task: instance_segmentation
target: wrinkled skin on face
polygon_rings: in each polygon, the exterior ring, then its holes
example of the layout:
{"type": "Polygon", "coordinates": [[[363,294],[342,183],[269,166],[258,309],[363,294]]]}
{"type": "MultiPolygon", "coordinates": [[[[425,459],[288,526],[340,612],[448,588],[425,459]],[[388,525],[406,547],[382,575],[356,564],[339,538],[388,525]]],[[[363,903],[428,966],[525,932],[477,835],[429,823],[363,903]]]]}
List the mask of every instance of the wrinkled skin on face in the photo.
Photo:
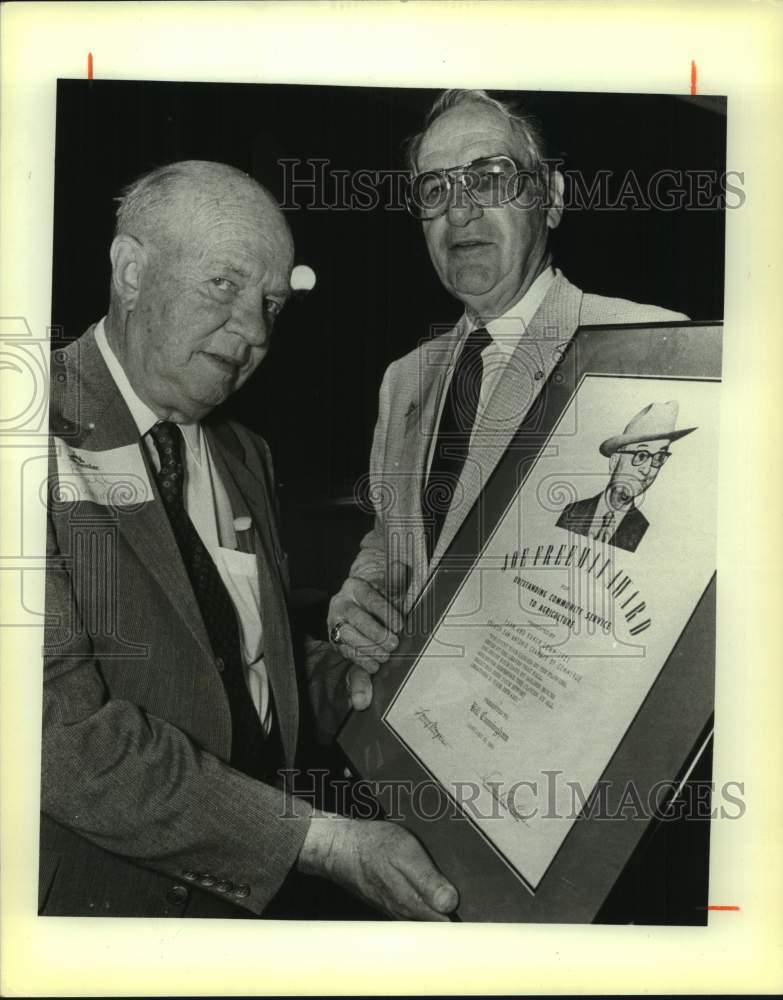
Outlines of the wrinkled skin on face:
{"type": "MultiPolygon", "coordinates": [[[[609,504],[616,509],[624,508],[648,490],[661,470],[653,467],[650,459],[637,466],[633,466],[633,455],[615,453],[611,459],[611,474],[608,488],[609,504]]],[[[659,451],[668,449],[669,439],[659,439],[626,446],[628,451],[646,451],[652,455],[659,451]]]]}
{"type": "MultiPolygon", "coordinates": [[[[562,197],[553,197],[552,207],[546,208],[541,199],[534,206],[529,192],[518,201],[491,207],[475,206],[457,184],[452,191],[448,210],[441,216],[423,222],[424,235],[432,262],[444,287],[465,305],[470,313],[485,320],[501,315],[524,294],[548,263],[547,242],[548,230],[558,226],[562,213],[562,197]]],[[[504,117],[493,108],[469,103],[452,109],[436,120],[424,136],[418,152],[416,172],[444,169],[466,164],[480,157],[504,154],[527,166],[527,158],[520,146],[520,140],[504,117]]],[[[553,195],[562,195],[561,175],[553,175],[553,195]]]]}
{"type": "Polygon", "coordinates": [[[162,418],[183,422],[199,420],[247,381],[267,353],[274,320],[290,293],[290,276],[293,260],[293,245],[286,222],[270,197],[247,178],[219,172],[215,175],[183,182],[152,238],[117,237],[112,249],[114,287],[128,310],[122,318],[111,312],[107,333],[137,394],[162,418]]]}

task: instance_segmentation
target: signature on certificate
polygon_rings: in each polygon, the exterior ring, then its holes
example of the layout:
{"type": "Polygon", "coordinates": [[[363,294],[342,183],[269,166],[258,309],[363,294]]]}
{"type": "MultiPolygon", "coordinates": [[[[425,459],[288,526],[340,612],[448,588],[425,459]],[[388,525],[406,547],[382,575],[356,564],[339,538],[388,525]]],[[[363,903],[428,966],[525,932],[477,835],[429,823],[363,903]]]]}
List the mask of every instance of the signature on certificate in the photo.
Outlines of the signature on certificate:
{"type": "Polygon", "coordinates": [[[414,718],[418,720],[421,725],[430,733],[432,739],[441,743],[445,746],[449,745],[440,730],[436,721],[429,716],[430,708],[420,708],[414,712],[414,718]]]}

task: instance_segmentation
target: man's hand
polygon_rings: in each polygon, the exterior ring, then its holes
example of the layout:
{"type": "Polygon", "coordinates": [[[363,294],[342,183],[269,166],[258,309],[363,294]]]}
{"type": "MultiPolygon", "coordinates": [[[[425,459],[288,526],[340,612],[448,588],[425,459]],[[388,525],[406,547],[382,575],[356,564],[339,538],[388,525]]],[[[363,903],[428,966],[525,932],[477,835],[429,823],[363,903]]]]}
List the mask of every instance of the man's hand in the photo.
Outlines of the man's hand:
{"type": "Polygon", "coordinates": [[[458,892],[435,867],[420,844],[408,831],[387,821],[349,819],[315,812],[297,864],[305,874],[315,874],[330,879],[389,915],[399,919],[445,921],[458,904],[458,892]]]}
{"type": "MultiPolygon", "coordinates": [[[[339,625],[339,652],[369,674],[375,673],[398,646],[397,634],[402,627],[403,619],[399,609],[408,586],[409,569],[404,563],[397,561],[391,565],[386,582],[387,590],[356,577],[349,577],[330,603],[327,620],[330,630],[339,625]]],[[[354,670],[351,675],[357,682],[361,674],[354,670]]],[[[357,708],[367,706],[354,704],[357,708]]]]}
{"type": "Polygon", "coordinates": [[[369,707],[372,700],[373,692],[372,681],[370,675],[363,667],[353,664],[348,669],[345,680],[348,692],[350,706],[356,710],[361,711],[369,707]]]}

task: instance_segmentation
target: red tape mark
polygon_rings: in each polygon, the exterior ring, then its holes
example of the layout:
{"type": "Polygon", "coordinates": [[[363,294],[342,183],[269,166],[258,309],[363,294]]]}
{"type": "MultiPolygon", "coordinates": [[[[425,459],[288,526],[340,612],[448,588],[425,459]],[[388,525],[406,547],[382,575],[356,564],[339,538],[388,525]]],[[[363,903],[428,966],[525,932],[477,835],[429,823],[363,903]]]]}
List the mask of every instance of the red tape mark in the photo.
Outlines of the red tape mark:
{"type": "Polygon", "coordinates": [[[87,79],[92,81],[93,77],[93,54],[90,52],[88,52],[87,61],[87,79]]]}
{"type": "Polygon", "coordinates": [[[690,92],[693,97],[697,94],[697,67],[695,61],[691,60],[691,71],[690,92]]]}
{"type": "Polygon", "coordinates": [[[740,907],[736,905],[710,905],[706,907],[707,910],[716,911],[739,911],[740,907]]]}

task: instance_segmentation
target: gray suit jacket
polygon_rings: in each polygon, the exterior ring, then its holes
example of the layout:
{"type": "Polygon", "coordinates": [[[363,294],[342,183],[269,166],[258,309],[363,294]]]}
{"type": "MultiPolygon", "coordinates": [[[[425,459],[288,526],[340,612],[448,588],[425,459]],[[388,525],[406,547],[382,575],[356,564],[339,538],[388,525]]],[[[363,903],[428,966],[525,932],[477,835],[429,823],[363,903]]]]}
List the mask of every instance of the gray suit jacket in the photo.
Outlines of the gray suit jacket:
{"type": "MultiPolygon", "coordinates": [[[[44,675],[40,905],[43,914],[168,915],[182,914],[201,892],[261,914],[295,861],[307,831],[311,807],[228,767],[232,717],[198,607],[152,475],[153,502],[134,503],[133,486],[116,484],[117,505],[74,498],[72,484],[57,482],[57,466],[52,458],[47,543],[47,594],[44,675]]],[[[218,421],[205,429],[235,516],[249,515],[253,521],[261,594],[265,657],[287,765],[293,766],[299,721],[299,683],[310,689],[324,739],[334,732],[345,709],[335,694],[345,666],[325,643],[306,642],[306,682],[297,677],[286,603],[288,585],[285,559],[277,532],[271,463],[266,443],[239,426],[218,421]]],[[[130,446],[143,452],[136,426],[102,359],[92,331],[52,358],[50,433],[88,453],[130,446]]]]}
{"type": "Polygon", "coordinates": [[[404,608],[410,609],[432,569],[437,565],[467,515],[562,352],[562,347],[581,325],[641,323],[687,320],[686,316],[659,307],[583,293],[559,272],[500,378],[489,403],[475,427],[472,447],[430,563],[427,559],[421,503],[421,487],[432,437],[437,432],[437,418],[446,377],[460,332],[460,323],[451,331],[426,342],[388,367],[381,385],[378,416],[370,459],[370,494],[376,515],[373,529],[364,537],[350,574],[384,586],[388,559],[400,559],[412,570],[404,608]]]}

